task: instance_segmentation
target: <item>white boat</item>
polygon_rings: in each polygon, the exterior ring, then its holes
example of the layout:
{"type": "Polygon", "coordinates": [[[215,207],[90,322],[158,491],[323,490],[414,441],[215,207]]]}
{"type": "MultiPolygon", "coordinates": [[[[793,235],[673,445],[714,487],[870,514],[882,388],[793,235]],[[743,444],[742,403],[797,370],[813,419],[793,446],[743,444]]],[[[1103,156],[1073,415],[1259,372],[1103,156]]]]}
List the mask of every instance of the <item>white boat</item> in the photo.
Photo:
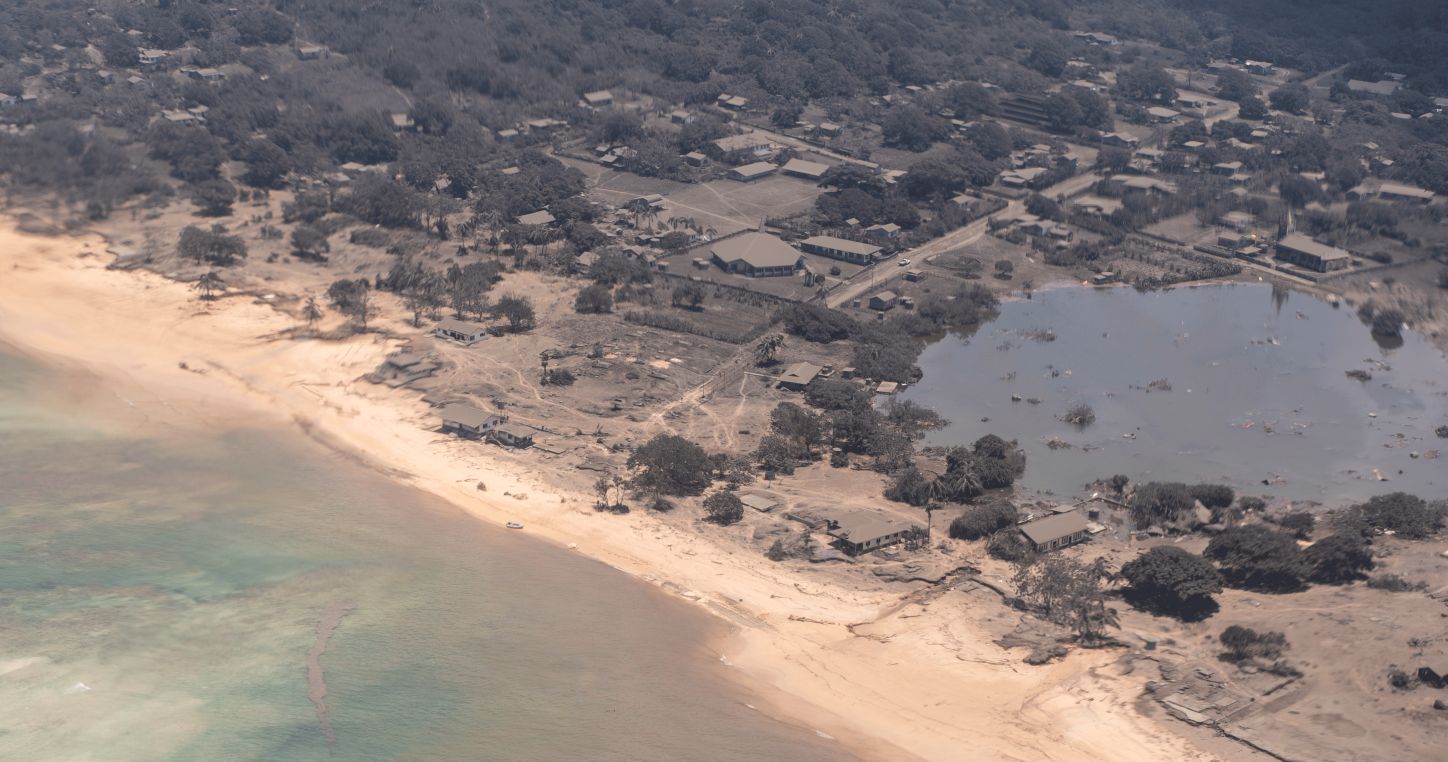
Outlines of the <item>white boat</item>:
{"type": "Polygon", "coordinates": [[[521,523],[517,522],[507,522],[506,527],[512,529],[521,529],[525,526],[521,523]]]}

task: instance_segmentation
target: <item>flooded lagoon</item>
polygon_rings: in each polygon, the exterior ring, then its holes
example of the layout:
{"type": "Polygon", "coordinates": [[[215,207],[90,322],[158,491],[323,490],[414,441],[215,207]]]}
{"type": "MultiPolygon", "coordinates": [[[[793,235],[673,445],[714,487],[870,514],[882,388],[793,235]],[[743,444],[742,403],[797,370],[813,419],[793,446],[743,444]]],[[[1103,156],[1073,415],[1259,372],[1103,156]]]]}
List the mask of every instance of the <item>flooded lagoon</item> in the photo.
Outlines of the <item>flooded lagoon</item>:
{"type": "Polygon", "coordinates": [[[927,347],[919,361],[925,377],[903,397],[934,408],[953,423],[930,437],[933,444],[965,444],[988,432],[1019,440],[1029,454],[1023,487],[1071,496],[1090,481],[1121,473],[1138,480],[1215,481],[1231,483],[1243,492],[1336,503],[1399,489],[1430,497],[1448,496],[1448,459],[1432,459],[1438,450],[1448,456],[1448,440],[1435,437],[1434,428],[1448,423],[1448,360],[1424,337],[1406,333],[1398,346],[1381,346],[1352,311],[1306,294],[1246,284],[1184,288],[1144,294],[1128,289],[1055,289],[1002,305],[1000,317],[971,336],[949,335],[927,347]],[[1071,405],[1083,401],[1095,411],[1096,421],[1081,430],[1059,419],[1071,405]],[[1353,369],[1371,374],[1362,382],[1344,374],[1353,369]],[[1054,450],[1046,444],[1054,437],[1071,446],[1054,450]],[[1391,481],[1378,482],[1373,469],[1391,481]]]}
{"type": "Polygon", "coordinates": [[[250,431],[153,436],[166,428],[151,420],[135,438],[96,431],[84,409],[57,404],[53,389],[68,382],[0,353],[0,707],[0,759],[211,760],[723,760],[756,759],[831,760],[851,757],[811,731],[777,723],[744,705],[751,697],[727,678],[708,644],[722,629],[705,615],[596,562],[475,521],[427,495],[402,488],[290,432],[250,431]]]}

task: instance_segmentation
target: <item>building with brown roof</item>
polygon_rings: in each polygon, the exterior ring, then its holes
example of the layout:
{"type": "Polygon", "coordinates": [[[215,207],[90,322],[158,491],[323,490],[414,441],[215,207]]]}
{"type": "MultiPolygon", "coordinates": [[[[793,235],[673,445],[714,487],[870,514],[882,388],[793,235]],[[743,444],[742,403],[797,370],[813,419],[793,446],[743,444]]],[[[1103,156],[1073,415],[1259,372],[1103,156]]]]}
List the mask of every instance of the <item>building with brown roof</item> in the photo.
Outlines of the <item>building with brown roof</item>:
{"type": "Polygon", "coordinates": [[[1045,552],[1065,547],[1086,540],[1089,535],[1087,518],[1078,511],[1072,510],[1067,512],[1058,513],[1020,525],[1018,529],[1037,552],[1045,552]]]}
{"type": "Polygon", "coordinates": [[[712,261],[727,272],[754,277],[772,277],[792,275],[803,263],[803,254],[775,236],[759,232],[747,232],[740,235],[716,241],[710,248],[712,261]]]}

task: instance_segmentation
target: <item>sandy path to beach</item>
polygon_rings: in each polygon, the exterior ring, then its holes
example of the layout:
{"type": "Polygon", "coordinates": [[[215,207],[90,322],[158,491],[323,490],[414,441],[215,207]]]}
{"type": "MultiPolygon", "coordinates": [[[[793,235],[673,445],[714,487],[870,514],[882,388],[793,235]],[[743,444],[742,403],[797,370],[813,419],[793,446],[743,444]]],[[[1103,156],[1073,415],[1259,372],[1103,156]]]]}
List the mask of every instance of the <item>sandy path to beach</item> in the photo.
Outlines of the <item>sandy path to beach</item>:
{"type": "MultiPolygon", "coordinates": [[[[146,272],[107,272],[109,257],[100,238],[48,238],[21,233],[8,220],[0,225],[0,337],[43,360],[83,368],[99,381],[84,392],[136,413],[218,430],[241,425],[299,425],[313,437],[394,477],[440,495],[486,522],[524,521],[529,535],[567,546],[703,605],[737,627],[737,634],[713,646],[721,659],[736,668],[767,713],[835,737],[865,757],[892,760],[1213,760],[1134,711],[1129,704],[1137,689],[1105,675],[1111,654],[1075,654],[1063,664],[1031,669],[975,633],[961,636],[964,596],[943,597],[929,607],[876,622],[873,637],[857,637],[844,624],[871,621],[900,594],[824,586],[763,560],[662,525],[640,511],[625,517],[596,514],[587,495],[563,494],[548,485],[545,472],[490,458],[487,446],[440,437],[426,406],[411,394],[353,381],[374,367],[396,343],[372,334],[342,342],[271,340],[266,338],[296,325],[294,320],[247,296],[202,303],[188,287],[146,272]]],[[[410,330],[400,322],[385,326],[401,333],[410,330]]]]}

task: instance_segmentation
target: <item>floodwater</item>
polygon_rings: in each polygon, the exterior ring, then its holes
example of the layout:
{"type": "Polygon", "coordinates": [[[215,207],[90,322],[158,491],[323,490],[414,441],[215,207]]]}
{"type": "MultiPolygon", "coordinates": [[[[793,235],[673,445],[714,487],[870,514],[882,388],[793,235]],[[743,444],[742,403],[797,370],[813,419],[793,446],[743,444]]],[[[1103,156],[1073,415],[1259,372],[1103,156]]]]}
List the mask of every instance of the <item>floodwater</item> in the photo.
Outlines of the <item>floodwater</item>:
{"type": "Polygon", "coordinates": [[[197,436],[100,433],[82,408],[58,404],[53,389],[71,382],[0,353],[0,708],[0,760],[87,760],[832,760],[853,758],[812,731],[776,722],[744,705],[751,697],[728,678],[708,644],[721,633],[717,622],[599,563],[469,519],[450,506],[390,482],[288,432],[245,431],[197,436]]]}
{"type": "Polygon", "coordinates": [[[1448,456],[1447,440],[1436,437],[1434,429],[1448,423],[1448,359],[1423,337],[1407,333],[1396,346],[1382,346],[1348,307],[1338,308],[1311,295],[1244,283],[1141,293],[1126,288],[1049,290],[1002,305],[1000,317],[970,336],[948,335],[927,348],[919,361],[925,377],[903,396],[937,410],[952,423],[930,437],[934,444],[965,444],[988,432],[1019,441],[1029,455],[1022,487],[1069,496],[1080,493],[1086,483],[1120,473],[1138,480],[1206,481],[1232,483],[1241,493],[1316,500],[1332,505],[1398,489],[1430,497],[1448,497],[1448,456]],[[1095,423],[1080,429],[1060,420],[1070,406],[1084,402],[1095,411],[1095,423]],[[1365,382],[1345,376],[1348,370],[1363,370],[1373,377],[1365,382]],[[1071,446],[1054,450],[1046,445],[1053,437],[1071,446]]]}

